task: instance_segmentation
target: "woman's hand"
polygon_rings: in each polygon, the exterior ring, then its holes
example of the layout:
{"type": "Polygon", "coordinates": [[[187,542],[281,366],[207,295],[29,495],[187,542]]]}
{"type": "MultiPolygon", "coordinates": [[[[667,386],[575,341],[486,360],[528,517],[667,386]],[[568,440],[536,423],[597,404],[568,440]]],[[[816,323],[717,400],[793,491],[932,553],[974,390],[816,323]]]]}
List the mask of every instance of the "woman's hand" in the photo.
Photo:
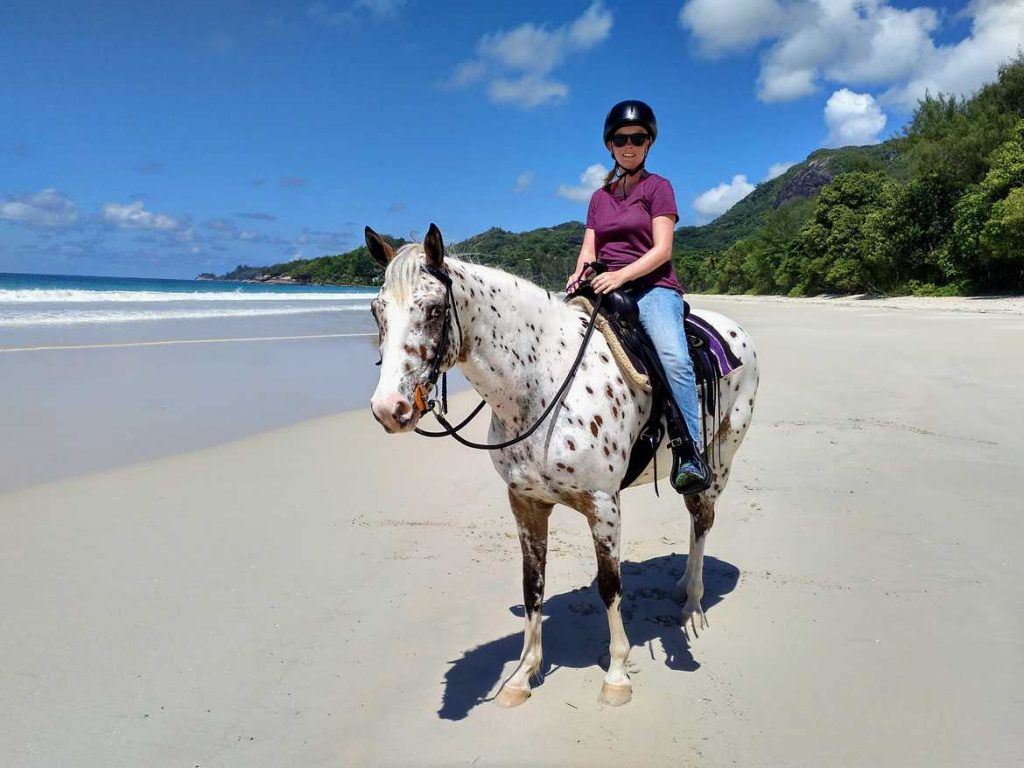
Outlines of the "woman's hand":
{"type": "Polygon", "coordinates": [[[592,273],[588,263],[572,274],[567,280],[565,289],[567,293],[574,290],[579,282],[587,278],[592,273]]]}
{"type": "Polygon", "coordinates": [[[625,270],[621,270],[611,271],[600,274],[591,279],[591,285],[597,294],[605,294],[622,287],[628,280],[628,276],[624,274],[625,270]]]}

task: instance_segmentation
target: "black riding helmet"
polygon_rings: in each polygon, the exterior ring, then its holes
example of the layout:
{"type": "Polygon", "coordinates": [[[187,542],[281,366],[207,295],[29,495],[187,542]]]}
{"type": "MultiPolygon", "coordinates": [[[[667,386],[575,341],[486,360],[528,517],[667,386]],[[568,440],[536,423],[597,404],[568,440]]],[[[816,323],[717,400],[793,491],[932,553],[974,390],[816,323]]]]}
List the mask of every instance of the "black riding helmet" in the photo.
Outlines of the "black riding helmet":
{"type": "Polygon", "coordinates": [[[657,122],[653,110],[646,103],[636,100],[625,100],[612,107],[605,119],[603,137],[605,143],[609,142],[614,134],[619,128],[629,125],[638,125],[644,127],[650,135],[653,143],[657,136],[657,122]]]}

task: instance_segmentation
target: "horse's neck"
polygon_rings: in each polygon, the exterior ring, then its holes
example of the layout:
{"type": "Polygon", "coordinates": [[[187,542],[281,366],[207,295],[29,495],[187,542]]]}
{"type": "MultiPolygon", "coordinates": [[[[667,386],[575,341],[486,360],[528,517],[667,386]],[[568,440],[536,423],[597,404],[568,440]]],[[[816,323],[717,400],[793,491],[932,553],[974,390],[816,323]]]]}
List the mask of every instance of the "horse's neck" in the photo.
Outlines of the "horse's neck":
{"type": "Polygon", "coordinates": [[[476,265],[459,263],[453,266],[454,286],[463,330],[464,350],[458,367],[501,421],[508,425],[528,417],[541,401],[548,401],[559,385],[578,346],[579,313],[545,290],[529,282],[500,271],[476,265]]]}

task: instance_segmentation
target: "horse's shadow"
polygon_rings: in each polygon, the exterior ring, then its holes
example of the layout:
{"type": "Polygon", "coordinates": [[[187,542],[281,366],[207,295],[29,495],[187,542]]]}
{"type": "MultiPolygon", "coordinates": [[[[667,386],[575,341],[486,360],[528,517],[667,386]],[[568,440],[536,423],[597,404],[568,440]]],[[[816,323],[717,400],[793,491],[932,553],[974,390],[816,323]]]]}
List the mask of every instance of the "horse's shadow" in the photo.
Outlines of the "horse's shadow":
{"type": "MultiPolygon", "coordinates": [[[[685,570],[687,556],[672,554],[635,563],[627,561],[621,564],[623,587],[622,612],[628,636],[635,655],[639,646],[658,641],[670,670],[693,671],[699,667],[690,652],[686,636],[680,624],[681,607],[671,598],[674,586],[685,570]]],[[[607,663],[608,635],[606,613],[595,584],[547,598],[543,608],[543,676],[563,667],[580,668],[607,663]]],[[[508,662],[519,658],[524,635],[518,631],[467,651],[453,662],[445,677],[445,688],[439,718],[460,721],[476,706],[486,700],[508,662]]],[[[739,576],[739,568],[713,557],[705,557],[703,607],[706,613],[736,587],[739,576]]],[[[517,616],[524,616],[523,605],[509,609],[517,616]]]]}

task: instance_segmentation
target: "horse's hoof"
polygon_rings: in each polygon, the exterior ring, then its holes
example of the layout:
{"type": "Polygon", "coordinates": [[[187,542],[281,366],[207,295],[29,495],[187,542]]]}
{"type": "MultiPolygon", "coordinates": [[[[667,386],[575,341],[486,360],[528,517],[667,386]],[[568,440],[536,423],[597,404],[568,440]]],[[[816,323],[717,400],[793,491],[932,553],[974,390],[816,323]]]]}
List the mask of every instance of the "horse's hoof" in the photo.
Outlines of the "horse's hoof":
{"type": "Polygon", "coordinates": [[[512,708],[523,704],[531,695],[531,691],[527,689],[516,688],[505,685],[496,697],[495,701],[498,706],[504,708],[512,708]]]}
{"type": "Polygon", "coordinates": [[[695,637],[699,636],[699,631],[703,631],[709,627],[706,617],[699,603],[694,604],[688,603],[683,607],[681,624],[684,630],[687,634],[691,634],[695,637]]]}
{"type": "Polygon", "coordinates": [[[621,706],[627,703],[631,700],[632,690],[631,686],[625,685],[617,685],[604,682],[599,699],[602,703],[612,706],[621,706]]]}

